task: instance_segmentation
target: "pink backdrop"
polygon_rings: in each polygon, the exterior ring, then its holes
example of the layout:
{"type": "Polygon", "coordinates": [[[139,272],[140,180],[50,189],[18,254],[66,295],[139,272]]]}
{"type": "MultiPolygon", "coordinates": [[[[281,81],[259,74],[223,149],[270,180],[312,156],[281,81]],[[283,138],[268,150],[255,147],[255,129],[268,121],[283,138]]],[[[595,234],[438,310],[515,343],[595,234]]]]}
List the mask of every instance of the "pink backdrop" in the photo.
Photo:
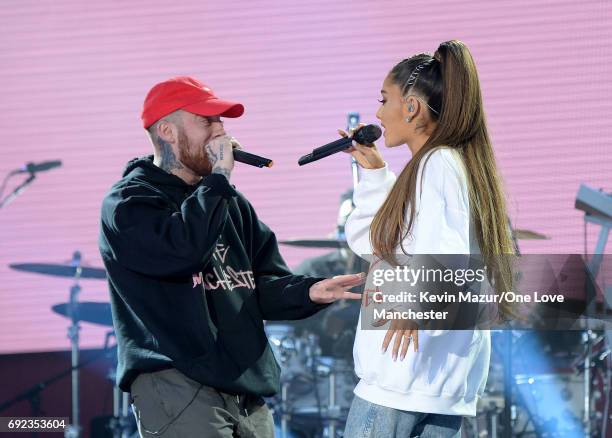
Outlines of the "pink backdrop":
{"type": "MultiPolygon", "coordinates": [[[[145,94],[153,83],[178,74],[191,74],[207,82],[222,96],[243,100],[247,111],[242,119],[226,121],[226,128],[251,151],[274,158],[276,165],[271,171],[237,166],[233,182],[248,196],[261,216],[281,238],[323,236],[333,231],[339,195],[352,185],[348,157],[342,154],[298,169],[297,157],[335,138],[349,111],[359,111],[364,121],[373,122],[381,81],[396,61],[421,51],[433,52],[441,41],[457,38],[469,44],[478,65],[490,128],[509,195],[510,212],[515,226],[549,234],[551,241],[522,242],[523,252],[583,252],[582,216],[572,205],[580,182],[612,191],[612,161],[609,156],[612,127],[612,4],[607,1],[476,1],[452,2],[430,1],[328,1],[292,2],[112,1],[106,2],[7,0],[0,7],[0,72],[1,116],[0,177],[27,161],[63,159],[64,167],[41,175],[23,195],[0,212],[0,353],[68,349],[65,332],[68,321],[50,312],[50,305],[66,300],[71,280],[10,271],[6,265],[21,262],[65,262],[77,248],[91,265],[101,266],[97,248],[98,218],[101,198],[130,158],[149,153],[150,147],[139,123],[139,110],[145,94]]],[[[107,300],[105,281],[83,281],[82,300],[107,300]]],[[[84,347],[101,346],[105,330],[85,323],[81,332],[84,347]]],[[[322,252],[287,248],[282,249],[290,266],[322,252]]],[[[399,170],[409,157],[407,148],[383,151],[394,169],[399,170]]],[[[589,235],[589,248],[594,248],[594,226],[589,235]]]]}

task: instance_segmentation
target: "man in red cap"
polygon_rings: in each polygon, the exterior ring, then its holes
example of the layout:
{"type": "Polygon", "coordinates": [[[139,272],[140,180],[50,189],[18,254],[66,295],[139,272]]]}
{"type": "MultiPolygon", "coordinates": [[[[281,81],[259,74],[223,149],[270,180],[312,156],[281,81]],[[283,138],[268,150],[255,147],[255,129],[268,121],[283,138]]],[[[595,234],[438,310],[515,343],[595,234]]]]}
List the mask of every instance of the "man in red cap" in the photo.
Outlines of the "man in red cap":
{"type": "Polygon", "coordinates": [[[108,274],[114,325],[118,344],[118,384],[123,391],[130,392],[141,437],[273,437],[273,421],[262,397],[274,395],[279,389],[279,369],[263,328],[263,320],[303,319],[341,298],[360,299],[360,295],[348,291],[364,281],[361,274],[322,279],[292,275],[280,254],[274,233],[260,221],[248,200],[229,183],[234,166],[232,142],[224,129],[222,117],[240,117],[245,109],[240,103],[219,99],[209,87],[190,77],[177,77],[153,86],[145,100],[141,118],[154,146],[154,155],[131,160],[121,180],[114,184],[103,200],[99,246],[108,274]]]}
{"type": "Polygon", "coordinates": [[[232,146],[230,138],[224,131],[221,117],[240,117],[245,110],[242,104],[217,98],[210,88],[193,78],[187,77],[177,77],[155,85],[150,91],[145,100],[141,118],[155,148],[154,161],[157,166],[184,179],[189,184],[195,184],[203,177],[211,174],[214,167],[215,173],[223,174],[229,179],[233,165],[232,146]]]}

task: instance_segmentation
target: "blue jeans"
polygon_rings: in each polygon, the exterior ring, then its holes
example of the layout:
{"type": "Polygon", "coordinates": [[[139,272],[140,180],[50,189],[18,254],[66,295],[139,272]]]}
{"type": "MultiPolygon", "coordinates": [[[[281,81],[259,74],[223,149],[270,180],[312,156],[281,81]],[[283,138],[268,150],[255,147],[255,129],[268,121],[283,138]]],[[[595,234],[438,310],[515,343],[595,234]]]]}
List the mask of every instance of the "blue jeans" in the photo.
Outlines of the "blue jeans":
{"type": "Polygon", "coordinates": [[[459,415],[448,415],[403,411],[374,404],[355,396],[348,415],[344,434],[345,438],[407,438],[411,437],[430,438],[460,438],[460,430],[463,417],[459,415]]]}

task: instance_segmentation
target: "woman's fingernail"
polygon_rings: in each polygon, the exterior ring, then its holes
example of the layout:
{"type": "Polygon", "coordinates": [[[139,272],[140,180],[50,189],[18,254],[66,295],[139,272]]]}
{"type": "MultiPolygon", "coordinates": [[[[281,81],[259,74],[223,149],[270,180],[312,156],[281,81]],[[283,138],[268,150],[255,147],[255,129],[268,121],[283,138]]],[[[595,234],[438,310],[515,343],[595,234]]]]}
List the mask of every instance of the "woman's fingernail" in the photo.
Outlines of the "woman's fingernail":
{"type": "Polygon", "coordinates": [[[406,355],[404,352],[400,357],[400,360],[403,361],[406,355]]]}
{"type": "Polygon", "coordinates": [[[381,352],[384,354],[386,352],[386,348],[384,346],[381,348],[381,352]]]}
{"type": "Polygon", "coordinates": [[[393,354],[393,361],[397,361],[397,354],[393,354]]]}

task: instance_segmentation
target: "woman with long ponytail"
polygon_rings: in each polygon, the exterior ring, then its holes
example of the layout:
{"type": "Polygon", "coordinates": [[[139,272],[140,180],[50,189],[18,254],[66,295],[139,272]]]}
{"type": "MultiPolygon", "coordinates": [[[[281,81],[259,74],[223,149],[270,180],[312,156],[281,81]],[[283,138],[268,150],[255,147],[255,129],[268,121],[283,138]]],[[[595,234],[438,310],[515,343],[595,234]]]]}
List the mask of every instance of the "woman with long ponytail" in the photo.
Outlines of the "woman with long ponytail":
{"type": "MultiPolygon", "coordinates": [[[[345,228],[348,243],[354,252],[361,255],[370,254],[393,265],[401,254],[479,254],[490,268],[489,277],[496,290],[509,290],[512,284],[511,259],[499,256],[514,253],[501,181],[488,132],[477,71],[468,47],[462,42],[454,40],[441,43],[434,55],[420,54],[404,60],[393,67],[383,82],[381,106],[376,114],[384,129],[384,140],[387,147],[407,145],[413,155],[397,178],[388,168],[375,145],[354,144],[351,152],[360,165],[360,181],[354,191],[355,209],[349,218],[345,228]]],[[[421,330],[409,321],[389,323],[387,331],[361,329],[361,315],[354,346],[356,373],[360,379],[347,421],[345,437],[408,437],[418,434],[422,437],[459,437],[463,416],[476,416],[476,405],[486,385],[491,347],[490,332],[486,330],[421,330]]],[[[498,312],[502,317],[512,315],[511,310],[500,303],[498,312]]]]}

